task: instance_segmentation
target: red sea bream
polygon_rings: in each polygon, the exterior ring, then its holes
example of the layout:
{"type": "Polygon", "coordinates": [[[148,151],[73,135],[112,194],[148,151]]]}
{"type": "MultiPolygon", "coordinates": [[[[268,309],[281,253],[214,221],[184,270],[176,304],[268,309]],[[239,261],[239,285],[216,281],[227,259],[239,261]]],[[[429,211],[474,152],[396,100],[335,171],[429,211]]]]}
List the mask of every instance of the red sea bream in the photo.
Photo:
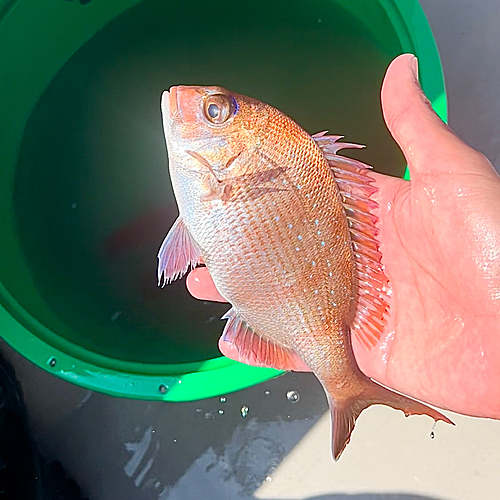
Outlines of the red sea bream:
{"type": "Polygon", "coordinates": [[[171,179],[179,210],[179,217],[166,237],[159,252],[158,276],[161,285],[177,279],[202,261],[207,267],[219,292],[233,306],[227,314],[223,338],[235,345],[242,361],[292,371],[301,360],[309,366],[326,390],[332,414],[332,453],[337,460],[349,441],[357,416],[371,404],[385,404],[409,414],[426,414],[437,420],[451,421],[441,413],[407,397],[384,388],[365,376],[358,367],[351,346],[351,335],[357,335],[367,349],[376,344],[382,332],[389,307],[388,282],[383,270],[377,237],[376,203],[370,197],[376,190],[364,164],[337,154],[340,149],[357,145],[339,142],[340,137],[321,134],[311,136],[285,114],[265,103],[216,87],[178,86],[163,94],[162,108],[171,179]]]}

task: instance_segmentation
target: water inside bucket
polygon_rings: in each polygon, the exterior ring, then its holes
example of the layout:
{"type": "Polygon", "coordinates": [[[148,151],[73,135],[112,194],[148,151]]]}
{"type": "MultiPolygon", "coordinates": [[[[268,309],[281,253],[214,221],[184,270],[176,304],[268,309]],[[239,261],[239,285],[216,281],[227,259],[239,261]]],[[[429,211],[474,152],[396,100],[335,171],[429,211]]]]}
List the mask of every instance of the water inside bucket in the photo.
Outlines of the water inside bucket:
{"type": "Polygon", "coordinates": [[[112,358],[149,363],[181,363],[218,357],[217,340],[224,325],[219,319],[229,306],[198,301],[189,296],[182,281],[159,290],[156,284],[156,251],[177,214],[169,180],[159,105],[162,91],[176,84],[201,84],[220,85],[272,104],[287,113],[311,133],[328,128],[332,133],[346,135],[348,140],[369,145],[367,149],[352,155],[375,166],[378,170],[402,176],[405,163],[383,124],[379,103],[379,91],[384,71],[391,59],[401,51],[390,22],[381,14],[378,30],[383,36],[370,34],[365,25],[331,1],[314,1],[170,2],[148,0],[115,19],[71,57],[44,92],[27,123],[16,172],[15,205],[20,240],[40,295],[52,311],[68,326],[60,335],[73,344],[112,358]]]}

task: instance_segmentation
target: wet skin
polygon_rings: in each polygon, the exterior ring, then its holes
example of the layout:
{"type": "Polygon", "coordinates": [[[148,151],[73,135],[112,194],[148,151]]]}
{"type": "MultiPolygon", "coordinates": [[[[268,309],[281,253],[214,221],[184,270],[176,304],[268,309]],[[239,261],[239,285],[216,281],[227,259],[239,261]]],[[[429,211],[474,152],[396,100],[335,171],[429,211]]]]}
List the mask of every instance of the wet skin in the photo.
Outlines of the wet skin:
{"type": "MultiPolygon", "coordinates": [[[[392,287],[391,307],[386,328],[379,344],[369,351],[353,337],[353,346],[357,362],[364,373],[389,387],[431,404],[469,415],[500,418],[500,371],[497,366],[500,355],[500,178],[486,158],[459,139],[436,115],[423,95],[416,78],[416,62],[411,55],[403,55],[394,60],[387,72],[382,89],[382,105],[386,124],[405,155],[410,168],[411,182],[376,173],[372,174],[379,189],[375,196],[379,204],[379,237],[385,268],[392,287]]],[[[223,301],[205,268],[198,268],[191,272],[187,281],[188,289],[197,298],[223,301]]],[[[226,356],[235,357],[234,347],[226,341],[218,344],[226,356]]]]}

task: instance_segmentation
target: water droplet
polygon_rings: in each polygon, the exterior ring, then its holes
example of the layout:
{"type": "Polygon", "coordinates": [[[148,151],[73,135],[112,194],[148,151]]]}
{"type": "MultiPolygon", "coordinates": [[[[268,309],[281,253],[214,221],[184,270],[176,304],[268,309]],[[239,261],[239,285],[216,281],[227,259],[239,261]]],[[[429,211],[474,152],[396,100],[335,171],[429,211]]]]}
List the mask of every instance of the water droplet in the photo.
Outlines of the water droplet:
{"type": "Polygon", "coordinates": [[[72,203],[71,207],[72,209],[76,209],[77,207],[77,203],[75,202],[73,203],[72,203]]]}
{"type": "Polygon", "coordinates": [[[292,403],[297,403],[300,399],[300,395],[298,391],[295,390],[291,390],[287,392],[286,396],[288,400],[292,403]]]}
{"type": "Polygon", "coordinates": [[[227,398],[223,396],[224,397],[220,397],[219,401],[222,403],[225,403],[227,400],[227,398]]]}
{"type": "Polygon", "coordinates": [[[224,410],[220,409],[219,408],[218,412],[221,416],[222,415],[224,414],[224,410]]]}
{"type": "Polygon", "coordinates": [[[162,394],[166,394],[168,391],[168,387],[164,384],[160,384],[159,388],[159,392],[162,394]]]}
{"type": "Polygon", "coordinates": [[[174,439],[172,440],[174,444],[175,443],[177,442],[177,439],[174,439]]]}
{"type": "Polygon", "coordinates": [[[268,482],[272,482],[272,477],[270,476],[266,476],[265,481],[268,482]]]}
{"type": "Polygon", "coordinates": [[[319,290],[315,289],[314,292],[316,294],[320,293],[319,292],[319,290]]]}
{"type": "Polygon", "coordinates": [[[268,390],[267,390],[263,393],[267,396],[270,395],[270,391],[268,390]]]}
{"type": "Polygon", "coordinates": [[[240,408],[241,415],[244,419],[248,414],[249,410],[248,406],[244,405],[240,408]]]}
{"type": "Polygon", "coordinates": [[[162,482],[158,481],[154,484],[154,488],[156,489],[160,488],[161,484],[161,483],[162,482]]]}
{"type": "Polygon", "coordinates": [[[57,361],[55,357],[51,357],[48,361],[48,365],[51,367],[55,367],[57,363],[57,361]]]}
{"type": "Polygon", "coordinates": [[[430,438],[433,439],[435,438],[435,431],[437,422],[435,421],[431,430],[430,434],[430,438]]]}

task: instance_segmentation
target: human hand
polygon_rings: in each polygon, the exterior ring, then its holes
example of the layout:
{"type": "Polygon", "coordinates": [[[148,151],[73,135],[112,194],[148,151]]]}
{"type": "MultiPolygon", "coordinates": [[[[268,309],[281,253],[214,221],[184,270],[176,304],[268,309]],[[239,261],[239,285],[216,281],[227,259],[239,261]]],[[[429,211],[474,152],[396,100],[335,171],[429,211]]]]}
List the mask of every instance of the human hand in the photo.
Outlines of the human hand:
{"type": "MultiPolygon", "coordinates": [[[[381,341],[372,349],[365,349],[353,336],[352,343],[357,362],[364,373],[382,384],[434,405],[469,415],[500,418],[500,178],[486,158],[462,142],[436,115],[420,89],[416,73],[416,59],[407,54],[395,59],[388,69],[382,89],[382,105],[386,124],[405,155],[410,169],[411,182],[376,173],[371,174],[379,191],[373,196],[379,204],[379,238],[383,261],[392,291],[389,316],[381,341]]],[[[205,267],[191,271],[187,281],[188,288],[195,297],[223,301],[205,267]]],[[[220,349],[226,356],[237,359],[236,349],[230,342],[219,342],[220,349]]]]}

